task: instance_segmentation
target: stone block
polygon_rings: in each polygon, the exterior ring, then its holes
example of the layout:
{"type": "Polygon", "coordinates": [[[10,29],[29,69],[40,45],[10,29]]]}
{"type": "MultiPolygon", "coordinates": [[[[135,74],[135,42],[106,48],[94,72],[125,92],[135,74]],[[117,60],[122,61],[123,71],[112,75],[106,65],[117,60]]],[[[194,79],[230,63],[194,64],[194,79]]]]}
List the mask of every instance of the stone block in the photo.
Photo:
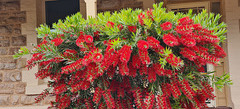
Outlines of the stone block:
{"type": "Polygon", "coordinates": [[[10,100],[10,96],[8,95],[0,95],[0,106],[9,105],[10,100]]]}
{"type": "Polygon", "coordinates": [[[5,3],[6,7],[6,10],[9,10],[7,11],[12,10],[10,11],[20,10],[20,2],[18,1],[10,1],[12,2],[7,2],[5,3]]]}
{"type": "Polygon", "coordinates": [[[17,60],[15,59],[11,56],[6,56],[8,57],[0,57],[0,63],[16,63],[17,60]]]}
{"type": "Polygon", "coordinates": [[[3,77],[3,81],[6,82],[14,82],[22,80],[21,79],[21,72],[19,71],[12,71],[8,72],[5,72],[3,77]]]}
{"type": "Polygon", "coordinates": [[[24,94],[25,92],[26,84],[24,83],[17,83],[15,86],[15,93],[20,94],[24,94]]]}
{"type": "Polygon", "coordinates": [[[0,47],[9,47],[10,45],[10,40],[0,40],[0,47]]]}
{"type": "Polygon", "coordinates": [[[10,48],[9,51],[8,55],[9,53],[9,55],[13,55],[17,52],[18,52],[20,48],[18,47],[14,48],[10,48]]]}
{"type": "Polygon", "coordinates": [[[5,69],[9,70],[16,69],[16,63],[5,63],[4,65],[4,69],[5,69]]]}
{"type": "Polygon", "coordinates": [[[21,99],[21,104],[26,105],[30,105],[35,103],[35,100],[36,96],[22,96],[21,99]]]}
{"type": "Polygon", "coordinates": [[[11,33],[11,29],[7,26],[3,25],[5,26],[0,26],[0,34],[7,34],[11,33]]]}
{"type": "Polygon", "coordinates": [[[12,37],[12,44],[10,45],[15,46],[25,46],[26,44],[26,36],[16,36],[12,37]]]}
{"type": "Polygon", "coordinates": [[[17,95],[13,95],[11,98],[11,103],[10,101],[11,105],[18,105],[20,101],[20,97],[22,96],[17,95]]]}
{"type": "Polygon", "coordinates": [[[9,53],[8,48],[0,48],[0,55],[7,55],[9,53]]]}
{"type": "Polygon", "coordinates": [[[0,83],[0,94],[13,94],[14,90],[14,83],[0,83]]]}
{"type": "Polygon", "coordinates": [[[12,24],[19,24],[27,22],[26,21],[26,12],[24,11],[12,11],[14,12],[10,12],[0,13],[0,24],[9,24],[7,25],[12,24]]]}
{"type": "Polygon", "coordinates": [[[26,64],[26,59],[24,58],[20,58],[22,59],[18,59],[17,62],[17,67],[18,69],[23,68],[25,68],[26,64]]]}

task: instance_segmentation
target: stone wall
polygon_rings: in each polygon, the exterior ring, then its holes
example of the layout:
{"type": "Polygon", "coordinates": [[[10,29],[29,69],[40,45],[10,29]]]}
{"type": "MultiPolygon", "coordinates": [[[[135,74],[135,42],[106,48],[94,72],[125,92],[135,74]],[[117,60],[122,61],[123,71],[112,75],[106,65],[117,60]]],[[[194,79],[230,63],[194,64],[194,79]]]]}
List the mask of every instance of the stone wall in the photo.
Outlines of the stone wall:
{"type": "Polygon", "coordinates": [[[142,1],[134,0],[97,0],[97,11],[100,12],[109,11],[114,12],[112,11],[117,11],[123,8],[130,8],[137,9],[135,8],[143,9],[143,3],[142,1]]]}
{"type": "Polygon", "coordinates": [[[49,103],[52,98],[50,99],[50,98],[40,103],[36,104],[34,103],[36,95],[26,95],[25,93],[26,83],[22,81],[22,71],[25,67],[26,59],[13,59],[12,55],[22,46],[26,46],[27,44],[27,35],[22,34],[22,24],[24,24],[28,21],[26,15],[27,17],[27,12],[25,11],[21,11],[21,4],[20,0],[0,0],[0,109],[7,109],[7,107],[19,107],[23,106],[36,105],[49,104],[49,103]]]}

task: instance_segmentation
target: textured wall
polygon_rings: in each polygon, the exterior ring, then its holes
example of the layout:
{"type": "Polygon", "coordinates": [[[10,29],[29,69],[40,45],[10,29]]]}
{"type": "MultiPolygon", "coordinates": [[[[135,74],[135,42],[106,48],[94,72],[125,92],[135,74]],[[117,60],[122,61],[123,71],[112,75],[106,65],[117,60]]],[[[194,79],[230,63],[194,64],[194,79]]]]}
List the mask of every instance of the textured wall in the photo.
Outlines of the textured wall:
{"type": "Polygon", "coordinates": [[[13,0],[5,1],[1,0],[0,3],[0,106],[9,105],[17,105],[21,102],[24,103],[24,98],[23,96],[21,101],[20,97],[25,93],[25,83],[21,82],[21,69],[24,65],[25,61],[20,59],[21,60],[13,60],[12,56],[16,50],[17,52],[20,46],[25,46],[26,44],[26,36],[22,35],[21,32],[21,24],[26,22],[26,12],[22,11],[20,11],[20,2],[17,0],[13,0]]]}
{"type": "MultiPolygon", "coordinates": [[[[27,19],[28,12],[26,11],[21,11],[23,6],[20,3],[27,0],[0,0],[0,109],[7,109],[9,108],[26,106],[35,105],[49,104],[50,100],[53,98],[49,98],[42,102],[38,104],[34,103],[36,95],[26,95],[25,92],[26,87],[26,83],[22,82],[22,71],[25,65],[26,61],[26,59],[13,59],[12,56],[21,46],[27,46],[28,41],[30,36],[26,34],[23,34],[23,32],[22,25],[26,24],[31,19],[27,19]]],[[[27,26],[33,25],[34,30],[36,26],[37,25],[29,23],[31,24],[27,26]]],[[[29,7],[34,4],[30,4],[32,5],[26,5],[29,7]]],[[[36,11],[35,13],[32,14],[36,14],[36,11]]],[[[33,1],[35,0],[30,0],[33,1]]]]}
{"type": "Polygon", "coordinates": [[[97,0],[97,10],[98,12],[109,11],[115,11],[119,10],[123,8],[131,8],[135,9],[138,8],[142,9],[143,7],[143,2],[136,0],[97,0]]]}

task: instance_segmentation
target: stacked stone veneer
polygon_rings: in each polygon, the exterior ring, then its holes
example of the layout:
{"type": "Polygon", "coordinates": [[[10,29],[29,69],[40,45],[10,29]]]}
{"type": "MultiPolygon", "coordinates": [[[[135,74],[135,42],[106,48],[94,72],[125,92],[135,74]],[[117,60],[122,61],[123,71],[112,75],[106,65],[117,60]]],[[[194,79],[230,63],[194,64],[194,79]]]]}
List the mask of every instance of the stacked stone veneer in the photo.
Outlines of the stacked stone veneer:
{"type": "Polygon", "coordinates": [[[21,24],[25,23],[27,22],[26,15],[27,14],[25,11],[21,11],[21,7],[20,0],[0,0],[0,109],[4,108],[2,107],[22,106],[27,105],[36,105],[47,104],[49,103],[51,99],[48,99],[40,103],[36,104],[34,104],[34,99],[37,95],[26,95],[25,93],[26,83],[22,82],[22,69],[24,68],[26,61],[25,59],[13,59],[12,55],[22,46],[26,46],[27,40],[27,39],[26,35],[22,34],[21,29],[21,24]]]}

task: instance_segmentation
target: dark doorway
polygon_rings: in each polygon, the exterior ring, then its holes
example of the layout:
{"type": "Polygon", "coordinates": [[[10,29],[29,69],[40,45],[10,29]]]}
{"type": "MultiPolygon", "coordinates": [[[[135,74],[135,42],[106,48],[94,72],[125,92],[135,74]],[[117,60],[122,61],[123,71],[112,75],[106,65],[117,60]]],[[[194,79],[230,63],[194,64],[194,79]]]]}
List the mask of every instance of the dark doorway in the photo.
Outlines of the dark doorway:
{"type": "Polygon", "coordinates": [[[47,1],[45,2],[46,10],[46,24],[50,26],[51,28],[52,26],[52,24],[56,22],[60,19],[65,19],[66,16],[69,16],[76,13],[80,11],[79,0],[57,0],[55,1],[47,1]]]}

